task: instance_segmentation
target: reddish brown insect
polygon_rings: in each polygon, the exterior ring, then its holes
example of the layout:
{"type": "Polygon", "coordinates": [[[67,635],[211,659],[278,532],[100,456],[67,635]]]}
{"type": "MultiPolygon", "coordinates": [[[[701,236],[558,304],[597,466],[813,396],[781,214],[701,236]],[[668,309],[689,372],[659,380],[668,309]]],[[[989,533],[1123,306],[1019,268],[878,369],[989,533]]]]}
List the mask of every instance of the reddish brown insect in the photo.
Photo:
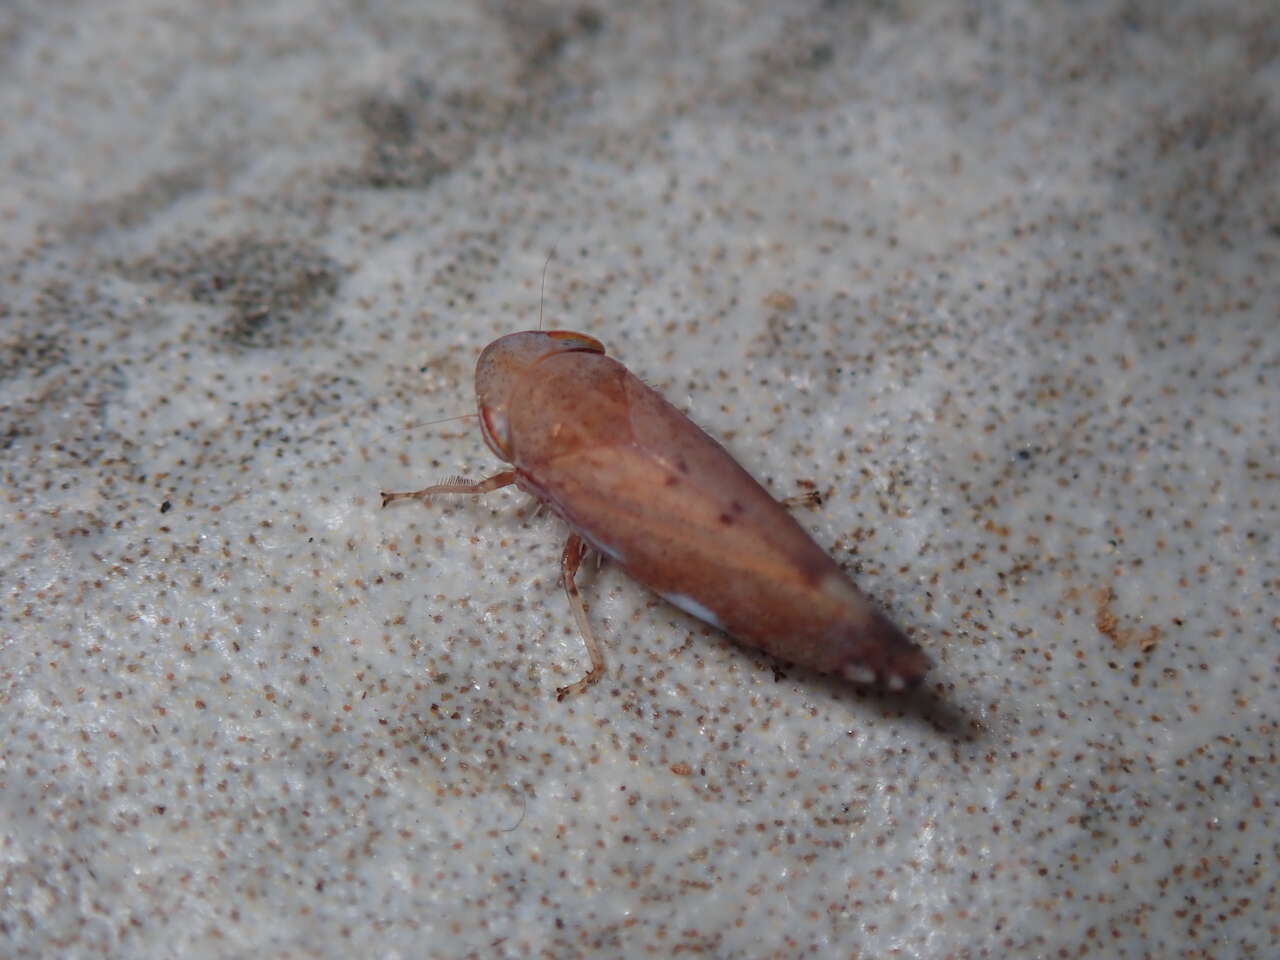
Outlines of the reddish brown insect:
{"type": "Polygon", "coordinates": [[[929,667],[928,657],[876,608],[774,499],[714,440],[611,357],[594,337],[568,331],[527,331],[501,337],[483,350],[476,367],[476,392],[483,437],[495,454],[514,467],[477,482],[457,480],[410,492],[381,494],[383,506],[402,498],[426,499],[437,494],[481,494],[513,484],[550,506],[571,528],[562,557],[563,585],[592,662],[584,678],[557,691],[558,698],[580,691],[603,674],[604,664],[573,578],[587,549],[596,549],[672,604],[748,644],[789,662],[895,692],[918,685],[929,667]]]}

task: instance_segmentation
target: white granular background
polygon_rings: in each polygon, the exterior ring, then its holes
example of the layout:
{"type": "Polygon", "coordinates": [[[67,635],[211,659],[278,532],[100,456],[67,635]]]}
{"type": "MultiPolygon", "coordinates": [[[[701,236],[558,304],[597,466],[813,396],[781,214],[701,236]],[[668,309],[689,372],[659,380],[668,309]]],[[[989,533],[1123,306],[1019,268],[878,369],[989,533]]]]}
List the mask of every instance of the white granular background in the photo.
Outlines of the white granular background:
{"type": "Polygon", "coordinates": [[[1270,957],[1280,929],[1280,11],[1273,2],[556,2],[15,0],[0,13],[0,957],[716,957],[1270,957]],[[564,525],[512,491],[379,511],[379,492],[499,470],[472,419],[427,423],[472,411],[474,358],[497,335],[537,325],[543,268],[546,324],[586,331],[719,439],[779,497],[816,487],[826,499],[799,520],[934,658],[927,686],[909,699],[878,699],[740,648],[605,565],[579,577],[609,665],[601,684],[561,704],[553,691],[583,673],[584,652],[557,580],[564,525]]]}

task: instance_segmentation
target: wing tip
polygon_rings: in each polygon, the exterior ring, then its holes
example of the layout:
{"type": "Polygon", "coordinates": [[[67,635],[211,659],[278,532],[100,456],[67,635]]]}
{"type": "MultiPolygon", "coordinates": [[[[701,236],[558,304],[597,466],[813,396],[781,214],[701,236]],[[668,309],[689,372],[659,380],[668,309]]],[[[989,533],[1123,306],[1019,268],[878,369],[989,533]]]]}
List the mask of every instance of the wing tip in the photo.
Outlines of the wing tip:
{"type": "Polygon", "coordinates": [[[868,623],[859,630],[855,650],[848,660],[840,666],[837,672],[851,682],[859,686],[876,688],[891,693],[904,693],[921,686],[932,665],[929,656],[884,615],[876,612],[868,623]]]}

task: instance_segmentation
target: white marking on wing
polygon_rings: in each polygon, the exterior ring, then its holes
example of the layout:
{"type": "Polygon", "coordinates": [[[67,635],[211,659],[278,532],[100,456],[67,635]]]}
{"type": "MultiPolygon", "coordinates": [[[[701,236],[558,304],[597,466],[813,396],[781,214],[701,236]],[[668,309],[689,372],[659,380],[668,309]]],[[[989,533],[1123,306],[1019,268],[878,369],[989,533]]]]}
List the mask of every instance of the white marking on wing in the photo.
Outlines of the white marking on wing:
{"type": "Polygon", "coordinates": [[[715,614],[703,605],[689,597],[681,594],[666,594],[663,598],[685,612],[721,630],[722,626],[715,614]]]}
{"type": "Polygon", "coordinates": [[[867,667],[855,664],[851,664],[844,667],[842,672],[847,679],[856,684],[863,686],[873,684],[876,679],[875,671],[867,667]]]}

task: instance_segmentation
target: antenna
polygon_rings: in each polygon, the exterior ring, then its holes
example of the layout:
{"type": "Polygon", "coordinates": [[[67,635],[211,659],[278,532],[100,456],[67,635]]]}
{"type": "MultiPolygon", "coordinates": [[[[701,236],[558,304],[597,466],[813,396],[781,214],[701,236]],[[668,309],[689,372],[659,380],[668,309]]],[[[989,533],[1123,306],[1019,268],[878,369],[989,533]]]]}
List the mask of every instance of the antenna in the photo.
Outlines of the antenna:
{"type": "Polygon", "coordinates": [[[469,413],[428,421],[421,421],[408,424],[403,429],[407,431],[416,430],[424,427],[461,420],[478,417],[478,413],[469,413]]]}
{"type": "Polygon", "coordinates": [[[548,266],[555,253],[555,246],[553,246],[549,252],[542,271],[540,294],[538,330],[541,331],[543,327],[543,306],[545,298],[545,283],[548,266]]]}

